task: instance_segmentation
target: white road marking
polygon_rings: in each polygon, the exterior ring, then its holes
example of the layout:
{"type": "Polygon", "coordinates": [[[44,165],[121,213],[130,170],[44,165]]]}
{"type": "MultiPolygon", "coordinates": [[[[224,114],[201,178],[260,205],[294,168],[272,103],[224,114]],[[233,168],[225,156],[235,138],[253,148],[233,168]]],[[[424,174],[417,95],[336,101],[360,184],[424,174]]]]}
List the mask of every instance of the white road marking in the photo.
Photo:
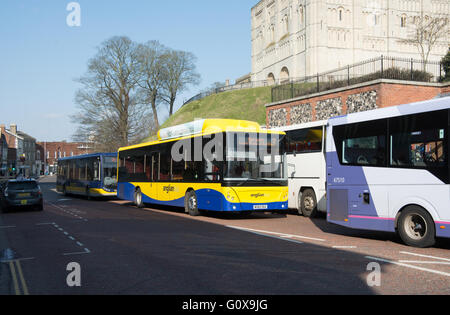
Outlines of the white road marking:
{"type": "Polygon", "coordinates": [[[89,251],[82,251],[84,252],[80,252],[64,253],[62,254],[63,256],[74,255],[88,254],[91,252],[89,251]]]}
{"type": "MultiPolygon", "coordinates": [[[[88,221],[88,220],[84,218],[73,212],[74,209],[70,209],[68,210],[64,209],[64,208],[68,207],[63,205],[59,206],[52,203],[49,204],[63,212],[73,216],[77,218],[86,222],[88,221]]],[[[77,210],[76,211],[80,213],[82,212],[78,210],[77,210]]]]}
{"type": "Polygon", "coordinates": [[[383,262],[396,265],[405,267],[422,271],[433,273],[445,276],[450,277],[450,273],[448,273],[431,269],[420,267],[403,263],[385,259],[376,257],[369,256],[365,256],[365,258],[372,260],[380,261],[383,262]]]}
{"type": "Polygon", "coordinates": [[[238,230],[247,232],[261,236],[272,238],[280,240],[287,241],[299,244],[303,244],[303,242],[298,241],[290,239],[277,236],[269,235],[258,232],[254,231],[256,230],[246,229],[242,228],[233,226],[227,226],[227,227],[238,230]]]}
{"type": "Polygon", "coordinates": [[[450,262],[436,261],[422,261],[418,260],[414,261],[415,260],[399,260],[399,262],[404,263],[411,263],[424,264],[428,264],[445,265],[450,265],[450,262]]]}
{"type": "Polygon", "coordinates": [[[12,228],[16,228],[16,226],[0,226],[0,229],[7,229],[12,228]]]}
{"type": "MultiPolygon", "coordinates": [[[[78,246],[82,247],[84,246],[81,242],[77,241],[75,237],[72,236],[67,232],[56,224],[56,223],[51,224],[57,229],[63,233],[65,235],[71,240],[75,242],[78,246]]],[[[90,250],[86,248],[85,247],[83,252],[79,252],[63,253],[62,255],[66,256],[69,255],[85,254],[90,253],[90,250]]]]}
{"type": "Polygon", "coordinates": [[[298,235],[282,233],[275,232],[271,231],[259,230],[234,226],[226,226],[228,227],[245,231],[252,232],[264,233],[277,235],[284,238],[296,238],[312,240],[323,242],[327,241],[323,239],[309,237],[298,235]]]}
{"type": "Polygon", "coordinates": [[[358,247],[356,246],[332,246],[332,248],[339,249],[353,249],[358,247]]]}
{"type": "Polygon", "coordinates": [[[433,256],[420,254],[408,252],[402,251],[399,253],[410,255],[419,257],[430,258],[440,260],[446,261],[450,262],[450,259],[446,258],[437,257],[433,256]]]}

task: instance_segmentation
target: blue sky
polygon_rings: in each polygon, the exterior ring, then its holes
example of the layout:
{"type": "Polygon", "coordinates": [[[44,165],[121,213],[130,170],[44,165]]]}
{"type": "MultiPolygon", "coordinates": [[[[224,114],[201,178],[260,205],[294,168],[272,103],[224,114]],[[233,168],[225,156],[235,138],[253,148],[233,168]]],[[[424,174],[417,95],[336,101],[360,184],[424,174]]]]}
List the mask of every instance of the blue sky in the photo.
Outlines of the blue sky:
{"type": "MultiPolygon", "coordinates": [[[[165,1],[149,0],[79,0],[81,11],[81,27],[69,27],[66,22],[66,18],[69,13],[65,8],[72,0],[1,0],[0,5],[0,123],[8,125],[15,122],[20,130],[26,132],[40,141],[71,141],[71,137],[76,128],[71,122],[69,116],[77,111],[74,101],[75,92],[81,86],[73,80],[85,74],[87,67],[87,61],[96,54],[97,48],[104,40],[116,35],[127,36],[138,42],[157,40],[168,47],[193,52],[198,59],[197,68],[202,78],[200,86],[192,88],[177,101],[177,105],[217,81],[233,80],[251,71],[251,8],[258,0],[196,0],[192,1],[180,0],[165,1]]],[[[165,119],[166,111],[160,111],[165,119]]]]}

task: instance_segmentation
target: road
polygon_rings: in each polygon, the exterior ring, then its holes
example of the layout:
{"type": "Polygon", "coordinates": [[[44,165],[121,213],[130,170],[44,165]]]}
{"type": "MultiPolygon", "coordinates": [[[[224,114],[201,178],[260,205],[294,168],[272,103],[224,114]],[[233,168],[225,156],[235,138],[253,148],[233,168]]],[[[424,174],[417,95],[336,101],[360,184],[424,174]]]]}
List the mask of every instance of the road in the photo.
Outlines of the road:
{"type": "Polygon", "coordinates": [[[128,202],[117,200],[88,200],[73,196],[65,197],[55,192],[54,177],[40,181],[46,203],[44,212],[30,211],[9,212],[0,215],[0,294],[152,294],[175,295],[286,295],[309,294],[450,294],[450,241],[441,239],[434,248],[422,249],[406,247],[394,234],[351,230],[328,224],[324,218],[310,219],[291,214],[261,214],[246,216],[212,214],[200,217],[190,217],[178,209],[138,209],[128,202]]]}

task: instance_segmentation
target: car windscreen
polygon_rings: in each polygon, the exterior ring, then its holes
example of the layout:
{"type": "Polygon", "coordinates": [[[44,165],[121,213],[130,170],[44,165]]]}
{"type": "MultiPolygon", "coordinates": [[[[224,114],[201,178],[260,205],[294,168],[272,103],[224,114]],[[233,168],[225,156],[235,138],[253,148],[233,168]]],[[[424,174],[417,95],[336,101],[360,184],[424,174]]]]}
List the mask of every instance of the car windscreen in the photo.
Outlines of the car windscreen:
{"type": "Polygon", "coordinates": [[[24,181],[22,182],[9,182],[7,186],[8,190],[30,190],[37,189],[38,187],[37,182],[31,181],[24,181]]]}

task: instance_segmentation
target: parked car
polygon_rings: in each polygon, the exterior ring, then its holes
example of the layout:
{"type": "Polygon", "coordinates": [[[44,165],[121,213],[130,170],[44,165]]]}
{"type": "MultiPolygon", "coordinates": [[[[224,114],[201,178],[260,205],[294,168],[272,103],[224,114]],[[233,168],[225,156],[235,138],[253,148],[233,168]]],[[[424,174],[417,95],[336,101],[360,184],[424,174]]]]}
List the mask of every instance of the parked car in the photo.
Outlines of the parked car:
{"type": "Polygon", "coordinates": [[[40,211],[44,210],[43,209],[43,197],[41,189],[37,181],[33,180],[10,180],[5,183],[0,191],[0,203],[3,211],[7,210],[12,207],[31,207],[35,208],[40,211]]]}

